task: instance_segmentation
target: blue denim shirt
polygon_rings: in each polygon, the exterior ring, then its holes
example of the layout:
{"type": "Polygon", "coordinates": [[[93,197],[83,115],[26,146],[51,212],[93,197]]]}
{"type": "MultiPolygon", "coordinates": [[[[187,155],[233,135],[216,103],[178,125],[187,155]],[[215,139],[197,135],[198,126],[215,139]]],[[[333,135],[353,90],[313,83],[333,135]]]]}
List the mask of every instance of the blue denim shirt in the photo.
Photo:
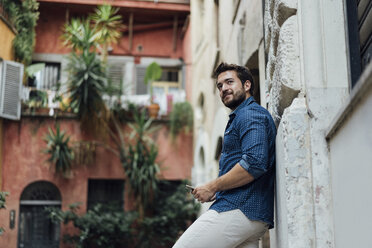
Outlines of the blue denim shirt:
{"type": "Polygon", "coordinates": [[[238,163],[250,174],[254,177],[254,181],[243,186],[229,190],[221,191],[216,194],[216,200],[210,208],[218,212],[222,212],[236,209],[240,209],[250,220],[258,220],[269,224],[270,229],[274,225],[273,221],[275,164],[275,145],[276,127],[271,116],[267,110],[255,102],[254,97],[250,97],[242,103],[230,114],[230,118],[225,131],[224,138],[223,147],[219,163],[219,176],[224,175],[238,163]]]}

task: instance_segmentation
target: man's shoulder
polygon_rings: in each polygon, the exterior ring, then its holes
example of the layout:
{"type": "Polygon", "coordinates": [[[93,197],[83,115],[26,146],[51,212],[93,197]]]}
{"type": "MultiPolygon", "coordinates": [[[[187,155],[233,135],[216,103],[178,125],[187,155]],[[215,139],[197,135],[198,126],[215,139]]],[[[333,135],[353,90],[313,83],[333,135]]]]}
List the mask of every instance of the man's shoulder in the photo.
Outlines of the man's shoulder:
{"type": "Polygon", "coordinates": [[[267,109],[266,109],[262,106],[257,103],[258,102],[253,101],[249,104],[244,106],[240,109],[239,108],[239,113],[236,114],[239,114],[248,113],[252,115],[258,115],[271,116],[267,109]]]}
{"type": "Polygon", "coordinates": [[[264,122],[265,124],[274,125],[274,122],[271,115],[267,109],[257,103],[257,102],[254,101],[249,104],[243,107],[236,113],[238,117],[237,119],[243,122],[246,122],[250,120],[260,120],[264,122]]]}

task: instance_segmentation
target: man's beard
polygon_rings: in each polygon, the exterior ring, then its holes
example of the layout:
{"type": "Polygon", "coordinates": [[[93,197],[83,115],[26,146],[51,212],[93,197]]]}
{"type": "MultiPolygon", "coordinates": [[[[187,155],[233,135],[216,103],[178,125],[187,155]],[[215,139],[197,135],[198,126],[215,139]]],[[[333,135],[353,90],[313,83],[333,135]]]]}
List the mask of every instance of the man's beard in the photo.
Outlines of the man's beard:
{"type": "Polygon", "coordinates": [[[230,95],[232,94],[233,99],[226,103],[222,100],[225,106],[231,109],[234,109],[240,105],[246,98],[245,92],[243,91],[239,91],[235,93],[236,94],[232,93],[223,95],[223,98],[221,99],[224,99],[226,95],[230,95]]]}

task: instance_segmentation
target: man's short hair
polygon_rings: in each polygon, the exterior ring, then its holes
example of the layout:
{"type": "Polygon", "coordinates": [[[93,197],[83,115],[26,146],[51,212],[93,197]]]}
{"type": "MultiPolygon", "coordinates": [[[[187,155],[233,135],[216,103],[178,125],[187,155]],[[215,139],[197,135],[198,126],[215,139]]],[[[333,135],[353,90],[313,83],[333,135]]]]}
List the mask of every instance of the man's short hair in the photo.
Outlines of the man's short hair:
{"type": "Polygon", "coordinates": [[[237,75],[237,76],[241,81],[242,84],[248,80],[251,82],[250,94],[253,95],[254,87],[254,82],[253,77],[250,71],[247,67],[241,66],[234,64],[230,64],[223,62],[219,64],[219,65],[216,69],[213,74],[213,78],[217,79],[220,74],[226,71],[236,71],[237,75]]]}

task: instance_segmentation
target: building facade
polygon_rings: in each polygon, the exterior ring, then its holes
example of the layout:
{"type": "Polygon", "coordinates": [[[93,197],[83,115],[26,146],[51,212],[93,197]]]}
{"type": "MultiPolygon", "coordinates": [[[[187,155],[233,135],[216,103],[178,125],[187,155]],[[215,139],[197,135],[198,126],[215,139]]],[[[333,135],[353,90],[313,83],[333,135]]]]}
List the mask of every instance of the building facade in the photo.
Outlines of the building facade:
{"type": "MultiPolygon", "coordinates": [[[[6,17],[7,15],[6,13],[2,11],[0,15],[1,18],[0,23],[0,33],[3,34],[0,39],[1,44],[3,44],[0,49],[0,58],[3,60],[14,60],[14,56],[12,52],[12,43],[16,33],[13,26],[12,25],[6,17]]],[[[0,118],[0,191],[1,189],[1,185],[2,185],[1,181],[2,175],[2,162],[3,148],[2,150],[3,144],[3,118],[0,118]]]]}
{"type": "Polygon", "coordinates": [[[316,1],[297,0],[233,1],[191,0],[192,45],[193,59],[193,104],[197,110],[195,126],[193,179],[196,184],[203,183],[217,176],[219,154],[228,112],[221,104],[211,76],[213,69],[221,61],[248,66],[257,79],[259,89],[254,98],[270,111],[277,125],[277,164],[275,216],[276,227],[270,231],[270,247],[370,247],[372,241],[368,232],[368,223],[372,217],[368,210],[372,205],[367,192],[372,186],[367,177],[371,172],[371,131],[368,127],[371,115],[371,65],[370,61],[371,45],[371,4],[367,1],[316,1]]]}
{"type": "MultiPolygon", "coordinates": [[[[128,193],[124,170],[118,158],[102,147],[90,147],[94,159],[87,163],[76,165],[67,177],[56,174],[50,164],[46,162],[48,156],[42,151],[47,147],[44,140],[49,128],[55,129],[56,124],[70,136],[72,141],[91,141],[96,139],[85,132],[76,116],[69,114],[56,114],[59,106],[52,102],[57,84],[65,85],[67,80],[66,64],[69,51],[62,43],[63,26],[73,18],[82,18],[93,12],[96,7],[107,1],[71,1],[39,0],[40,15],[36,28],[36,42],[32,63],[45,63],[44,69],[40,70],[33,81],[25,80],[22,97],[25,102],[33,91],[42,91],[48,94],[48,111],[44,113],[23,112],[20,120],[0,119],[0,169],[1,173],[0,190],[11,193],[6,200],[7,209],[0,211],[1,226],[6,230],[0,240],[0,247],[70,247],[62,242],[63,235],[73,229],[69,226],[60,226],[51,224],[44,211],[45,207],[52,206],[67,210],[71,203],[81,202],[79,213],[85,213],[93,204],[117,200],[125,210],[130,210],[133,204],[128,193]]],[[[167,116],[171,102],[184,101],[191,97],[190,76],[191,71],[189,49],[190,29],[188,23],[190,9],[188,1],[109,1],[113,6],[117,7],[125,25],[120,41],[109,49],[108,64],[110,79],[118,88],[123,89],[121,100],[146,105],[150,100],[148,89],[144,83],[144,73],[147,66],[156,61],[163,69],[162,78],[153,84],[156,97],[162,111],[154,122],[159,128],[153,137],[159,149],[157,160],[161,167],[161,179],[177,182],[191,178],[192,156],[192,133],[187,134],[181,133],[172,142],[168,124],[167,116]]],[[[9,44],[9,50],[2,46],[0,52],[7,52],[0,55],[5,59],[11,49],[11,40],[15,34],[8,30],[4,31],[3,23],[0,23],[1,44],[9,44]]],[[[124,133],[130,134],[129,126],[123,126],[124,133]]]]}

